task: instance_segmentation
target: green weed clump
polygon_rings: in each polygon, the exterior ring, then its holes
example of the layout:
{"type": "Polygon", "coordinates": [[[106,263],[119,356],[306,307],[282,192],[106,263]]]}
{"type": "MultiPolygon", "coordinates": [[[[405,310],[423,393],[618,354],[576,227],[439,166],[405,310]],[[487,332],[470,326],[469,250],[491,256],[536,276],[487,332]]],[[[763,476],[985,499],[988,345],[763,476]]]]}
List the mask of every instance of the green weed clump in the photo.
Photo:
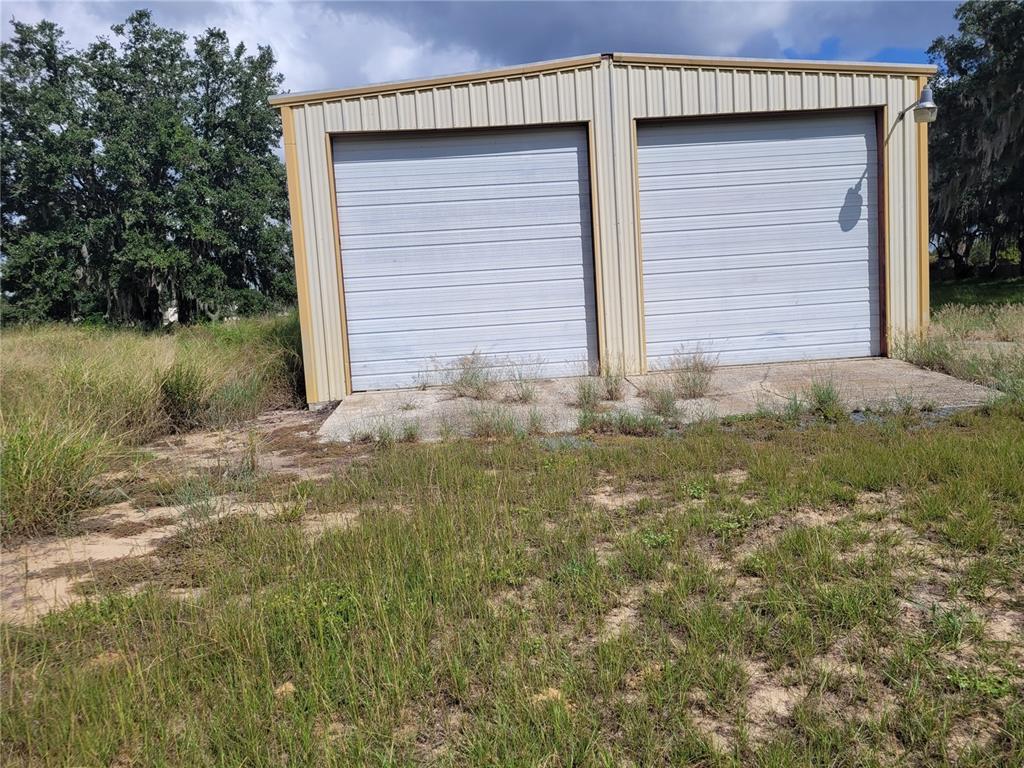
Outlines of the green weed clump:
{"type": "Polygon", "coordinates": [[[481,401],[492,399],[499,381],[493,362],[489,360],[479,351],[474,350],[470,354],[463,356],[448,364],[439,367],[442,383],[446,386],[458,397],[465,397],[481,401]]]}
{"type": "Polygon", "coordinates": [[[805,393],[804,401],[808,404],[809,410],[816,416],[826,421],[833,422],[844,420],[848,417],[847,407],[837,386],[831,379],[813,380],[805,393]]]}
{"type": "Polygon", "coordinates": [[[123,329],[53,325],[6,328],[0,343],[3,374],[0,385],[3,490],[0,499],[0,525],[4,534],[53,532],[69,528],[80,512],[96,502],[99,476],[122,465],[135,448],[160,435],[239,422],[267,408],[300,403],[304,396],[297,316],[291,315],[185,328],[170,334],[123,329]]]}
{"type": "Polygon", "coordinates": [[[601,413],[590,411],[582,411],[578,420],[578,430],[582,432],[591,432],[601,434],[616,434],[632,436],[651,436],[660,435],[666,428],[661,418],[651,413],[638,414],[624,409],[619,409],[601,413]]]}
{"type": "Polygon", "coordinates": [[[680,413],[676,403],[678,393],[674,385],[657,382],[646,387],[643,392],[643,396],[646,402],[645,409],[650,413],[667,420],[675,420],[680,413]]]}

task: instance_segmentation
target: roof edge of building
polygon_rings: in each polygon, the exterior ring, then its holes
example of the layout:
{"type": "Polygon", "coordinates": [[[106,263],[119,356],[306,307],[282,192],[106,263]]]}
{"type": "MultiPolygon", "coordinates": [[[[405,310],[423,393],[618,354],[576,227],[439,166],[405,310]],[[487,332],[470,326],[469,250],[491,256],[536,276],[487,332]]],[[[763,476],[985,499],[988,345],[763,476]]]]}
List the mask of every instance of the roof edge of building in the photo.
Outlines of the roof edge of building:
{"type": "Polygon", "coordinates": [[[629,53],[615,52],[558,59],[500,68],[457,74],[336,89],[283,93],[270,97],[269,102],[274,107],[291,106],[328,101],[364,95],[389,93],[522,75],[561,71],[595,65],[604,59],[624,64],[670,65],[706,67],[720,67],[745,70],[848,72],[872,74],[933,75],[938,71],[934,65],[877,62],[833,61],[788,59],[766,59],[629,53]]]}
{"type": "Polygon", "coordinates": [[[733,57],[720,57],[660,54],[649,54],[616,52],[611,55],[613,61],[625,63],[718,67],[738,69],[758,69],[812,71],[827,72],[860,72],[878,74],[934,75],[937,71],[936,65],[885,62],[847,61],[799,59],[768,59],[733,57]]]}
{"type": "Polygon", "coordinates": [[[472,72],[409,80],[398,81],[339,89],[322,90],[280,94],[269,98],[270,105],[277,107],[323,101],[362,95],[410,90],[527,74],[572,69],[597,64],[602,58],[601,53],[583,56],[565,58],[472,72]]]}

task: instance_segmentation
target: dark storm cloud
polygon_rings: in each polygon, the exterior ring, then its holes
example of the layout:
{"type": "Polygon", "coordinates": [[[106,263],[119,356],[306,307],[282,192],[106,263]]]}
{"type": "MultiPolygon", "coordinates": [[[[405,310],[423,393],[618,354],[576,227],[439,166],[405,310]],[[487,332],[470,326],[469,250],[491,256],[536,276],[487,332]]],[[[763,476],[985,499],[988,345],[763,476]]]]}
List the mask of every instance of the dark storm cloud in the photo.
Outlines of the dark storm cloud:
{"type": "Polygon", "coordinates": [[[11,35],[11,16],[30,23],[46,17],[63,26],[72,45],[83,46],[138,7],[150,6],[157,22],[196,35],[211,25],[225,29],[233,41],[272,46],[289,90],[307,90],[436,75],[583,54],[616,51],[737,56],[925,61],[924,51],[935,37],[954,31],[953,3],[921,2],[687,2],[683,3],[559,2],[486,2],[302,3],[216,2],[97,3],[26,0],[4,4],[3,39],[11,35]]]}
{"type": "Polygon", "coordinates": [[[821,42],[831,39],[839,42],[831,53],[838,58],[865,58],[886,49],[916,50],[918,59],[934,38],[953,31],[955,3],[941,2],[656,2],[638,3],[602,2],[392,2],[384,3],[357,3],[351,6],[389,20],[418,37],[485,50],[503,62],[511,63],[609,51],[630,51],[775,57],[822,57],[821,42]]]}

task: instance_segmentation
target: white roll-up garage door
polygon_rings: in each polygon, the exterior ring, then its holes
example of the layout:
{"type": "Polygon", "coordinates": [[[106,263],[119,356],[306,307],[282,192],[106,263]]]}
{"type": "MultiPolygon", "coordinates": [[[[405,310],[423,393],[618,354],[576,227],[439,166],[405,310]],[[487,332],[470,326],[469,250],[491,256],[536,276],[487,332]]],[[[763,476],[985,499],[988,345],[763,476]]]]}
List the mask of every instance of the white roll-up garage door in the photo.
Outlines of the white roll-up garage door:
{"type": "Polygon", "coordinates": [[[586,132],[581,127],[565,128],[336,138],[333,149],[352,383],[354,391],[412,386],[466,355],[477,351],[495,366],[524,362],[534,376],[578,374],[596,361],[597,345],[586,132]]]}
{"type": "Polygon", "coordinates": [[[876,127],[873,115],[862,114],[689,122],[640,125],[638,147],[645,326],[648,366],[657,368],[675,353],[699,349],[717,356],[723,364],[866,356],[880,354],[876,127]]]}

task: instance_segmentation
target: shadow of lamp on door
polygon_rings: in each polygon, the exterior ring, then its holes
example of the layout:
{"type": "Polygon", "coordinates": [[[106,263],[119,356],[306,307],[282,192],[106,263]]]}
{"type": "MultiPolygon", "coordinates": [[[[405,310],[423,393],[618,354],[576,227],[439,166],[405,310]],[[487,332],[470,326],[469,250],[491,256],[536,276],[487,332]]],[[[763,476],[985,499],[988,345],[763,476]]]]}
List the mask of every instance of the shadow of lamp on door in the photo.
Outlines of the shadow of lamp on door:
{"type": "MultiPolygon", "coordinates": [[[[892,127],[888,132],[884,143],[887,144],[896,127],[903,119],[908,111],[913,110],[915,123],[931,123],[936,120],[938,108],[934,102],[931,87],[926,85],[922,90],[919,98],[899,113],[896,118],[892,127]]],[[[847,190],[846,196],[838,217],[838,222],[843,232],[851,231],[860,219],[863,205],[863,197],[861,193],[861,188],[867,173],[866,169],[856,184],[847,190]]]]}

